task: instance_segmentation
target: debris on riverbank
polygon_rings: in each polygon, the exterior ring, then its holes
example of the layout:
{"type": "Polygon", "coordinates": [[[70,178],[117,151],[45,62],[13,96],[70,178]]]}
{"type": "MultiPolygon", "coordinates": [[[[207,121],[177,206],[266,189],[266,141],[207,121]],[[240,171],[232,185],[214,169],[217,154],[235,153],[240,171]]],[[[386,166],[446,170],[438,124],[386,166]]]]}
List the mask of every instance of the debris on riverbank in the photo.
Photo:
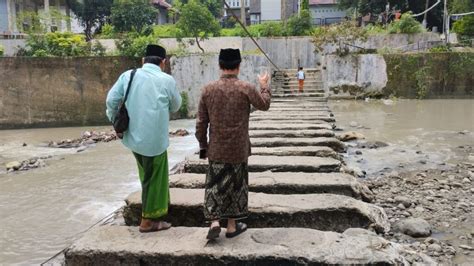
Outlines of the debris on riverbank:
{"type": "MultiPolygon", "coordinates": [[[[106,131],[95,131],[93,130],[89,131],[85,131],[82,133],[80,138],[74,139],[68,139],[57,141],[51,141],[48,143],[48,147],[59,148],[79,148],[85,146],[89,146],[99,142],[108,142],[113,141],[118,139],[115,131],[111,129],[112,130],[106,131]]],[[[170,132],[169,133],[170,136],[175,137],[187,136],[191,133],[185,129],[178,129],[178,130],[170,132]]],[[[79,149],[78,152],[83,151],[83,150],[79,149]]]]}
{"type": "Polygon", "coordinates": [[[178,129],[178,130],[170,132],[169,135],[173,137],[181,137],[190,135],[190,132],[188,130],[184,129],[178,129]]]}
{"type": "Polygon", "coordinates": [[[439,263],[469,263],[474,262],[474,252],[472,248],[472,240],[474,235],[473,224],[474,226],[473,215],[474,204],[472,200],[474,193],[474,163],[465,162],[449,170],[435,170],[417,171],[402,173],[393,172],[387,176],[376,179],[370,179],[364,181],[373,191],[376,196],[375,204],[383,208],[388,216],[392,230],[384,236],[391,241],[409,245],[417,251],[424,252],[437,259],[439,263]],[[434,234],[429,237],[428,228],[434,234]],[[408,236],[402,232],[413,235],[408,236]],[[422,236],[427,237],[416,238],[422,236]]]}
{"type": "Polygon", "coordinates": [[[45,167],[46,165],[45,160],[52,158],[52,156],[43,156],[41,157],[34,157],[27,160],[19,161],[14,161],[10,162],[5,165],[7,172],[8,173],[18,171],[24,171],[37,168],[45,167]]]}

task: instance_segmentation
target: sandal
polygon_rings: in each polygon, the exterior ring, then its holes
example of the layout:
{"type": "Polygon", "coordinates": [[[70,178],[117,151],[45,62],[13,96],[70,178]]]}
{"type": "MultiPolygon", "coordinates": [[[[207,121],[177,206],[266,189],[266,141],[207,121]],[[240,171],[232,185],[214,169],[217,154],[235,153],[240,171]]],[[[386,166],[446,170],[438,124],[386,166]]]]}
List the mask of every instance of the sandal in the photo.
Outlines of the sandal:
{"type": "Polygon", "coordinates": [[[226,237],[228,238],[232,238],[237,236],[246,231],[247,229],[247,225],[244,223],[239,222],[239,223],[236,224],[236,230],[234,232],[230,233],[226,233],[226,237]]]}
{"type": "Polygon", "coordinates": [[[208,232],[207,237],[208,240],[212,240],[218,238],[220,234],[221,230],[221,227],[219,226],[213,226],[215,227],[211,227],[208,232]]]}
{"type": "Polygon", "coordinates": [[[147,233],[160,231],[170,229],[172,225],[169,223],[162,221],[158,222],[153,222],[151,227],[146,229],[139,227],[139,232],[143,233],[147,233]]]}

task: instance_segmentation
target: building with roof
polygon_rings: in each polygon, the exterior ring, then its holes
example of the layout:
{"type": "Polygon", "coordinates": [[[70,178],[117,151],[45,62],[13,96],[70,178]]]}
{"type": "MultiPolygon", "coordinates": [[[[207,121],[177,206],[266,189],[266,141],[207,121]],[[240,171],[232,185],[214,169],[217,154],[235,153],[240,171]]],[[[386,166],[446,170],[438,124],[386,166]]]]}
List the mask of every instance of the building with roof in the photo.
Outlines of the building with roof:
{"type": "Polygon", "coordinates": [[[309,0],[309,7],[313,20],[313,24],[318,25],[326,25],[341,22],[347,15],[346,11],[342,10],[338,7],[337,0],[309,0]]]}

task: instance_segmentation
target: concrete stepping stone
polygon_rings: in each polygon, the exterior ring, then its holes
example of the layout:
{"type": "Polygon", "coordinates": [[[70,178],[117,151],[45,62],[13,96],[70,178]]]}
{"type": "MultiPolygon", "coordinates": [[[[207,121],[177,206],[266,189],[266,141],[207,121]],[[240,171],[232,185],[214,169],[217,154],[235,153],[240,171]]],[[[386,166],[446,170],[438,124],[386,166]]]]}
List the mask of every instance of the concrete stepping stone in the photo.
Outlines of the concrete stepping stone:
{"type": "Polygon", "coordinates": [[[301,122],[297,123],[281,122],[276,123],[275,121],[271,123],[263,121],[257,122],[249,122],[249,130],[314,130],[327,129],[331,129],[334,127],[330,124],[321,121],[321,123],[317,123],[317,121],[312,122],[311,124],[307,121],[303,123],[301,122]]]}
{"type": "Polygon", "coordinates": [[[293,130],[289,131],[277,130],[251,130],[249,133],[250,137],[283,137],[292,138],[315,137],[334,137],[335,135],[333,131],[331,130],[293,130]]]}
{"type": "MultiPolygon", "coordinates": [[[[330,231],[342,232],[350,228],[373,228],[379,232],[387,232],[390,228],[387,216],[382,208],[347,196],[331,194],[294,194],[288,195],[259,193],[249,192],[249,215],[245,222],[252,228],[281,227],[299,227],[330,231]]],[[[204,189],[186,189],[170,188],[170,204],[169,213],[165,219],[176,226],[205,226],[205,221],[203,213],[204,189]]],[[[123,215],[127,225],[138,225],[141,218],[141,192],[139,191],[130,195],[126,200],[123,215]]]]}
{"type": "MultiPolygon", "coordinates": [[[[304,101],[309,102],[323,102],[327,103],[328,99],[325,97],[306,97],[305,96],[304,101]]],[[[295,99],[277,98],[272,98],[272,104],[273,102],[284,103],[294,103],[295,101],[295,99]]]]}
{"type": "Polygon", "coordinates": [[[293,93],[295,94],[289,93],[278,93],[272,94],[272,99],[275,98],[279,98],[304,97],[324,97],[326,96],[325,93],[306,92],[304,93],[293,93]]]}
{"type": "Polygon", "coordinates": [[[317,138],[251,138],[252,147],[270,147],[293,146],[325,146],[329,147],[338,152],[345,152],[346,148],[345,144],[339,140],[335,138],[326,138],[321,137],[317,138]]]}
{"type": "Polygon", "coordinates": [[[277,121],[292,120],[299,119],[297,120],[310,121],[318,121],[331,122],[335,122],[335,118],[334,117],[324,116],[309,116],[305,115],[297,116],[293,116],[289,115],[285,116],[271,115],[267,115],[269,116],[251,116],[248,121],[259,121],[264,120],[271,121],[273,120],[277,121]]]}
{"type": "Polygon", "coordinates": [[[250,116],[253,117],[258,117],[277,116],[289,116],[293,117],[306,116],[326,116],[326,117],[330,116],[332,112],[329,109],[325,110],[302,109],[301,109],[300,109],[296,111],[285,111],[271,110],[264,112],[260,111],[251,113],[250,116]]]}
{"type": "Polygon", "coordinates": [[[349,229],[343,233],[327,232],[302,228],[272,228],[256,229],[252,228],[238,237],[231,239],[225,238],[222,231],[220,238],[213,242],[206,241],[207,228],[185,227],[173,227],[165,231],[143,234],[138,232],[138,227],[134,227],[114,225],[103,225],[93,228],[66,250],[65,255],[65,265],[72,265],[303,265],[351,265],[355,264],[386,265],[408,265],[401,245],[390,242],[367,230],[361,229],[349,229]]]}
{"type": "Polygon", "coordinates": [[[252,147],[252,155],[260,155],[283,156],[308,156],[325,157],[329,157],[337,159],[340,159],[340,155],[332,149],[328,147],[322,146],[290,146],[286,147],[252,147]]]}
{"type": "MultiPolygon", "coordinates": [[[[341,166],[341,162],[333,158],[302,156],[292,156],[288,157],[280,156],[250,156],[248,163],[249,172],[263,172],[267,171],[278,172],[338,172],[341,166]]],[[[204,160],[198,159],[198,155],[194,155],[184,162],[184,171],[187,173],[206,173],[208,168],[208,160],[204,160]]]]}
{"type": "MultiPolygon", "coordinates": [[[[352,175],[340,173],[294,173],[286,172],[282,173],[264,172],[262,173],[249,173],[249,191],[254,192],[259,192],[271,194],[320,194],[325,193],[343,195],[362,200],[366,202],[371,202],[373,198],[373,194],[366,186],[362,184],[352,175]]],[[[176,188],[193,189],[201,189],[205,188],[205,174],[195,174],[185,173],[183,174],[177,174],[169,176],[169,181],[170,187],[176,188]]]]}

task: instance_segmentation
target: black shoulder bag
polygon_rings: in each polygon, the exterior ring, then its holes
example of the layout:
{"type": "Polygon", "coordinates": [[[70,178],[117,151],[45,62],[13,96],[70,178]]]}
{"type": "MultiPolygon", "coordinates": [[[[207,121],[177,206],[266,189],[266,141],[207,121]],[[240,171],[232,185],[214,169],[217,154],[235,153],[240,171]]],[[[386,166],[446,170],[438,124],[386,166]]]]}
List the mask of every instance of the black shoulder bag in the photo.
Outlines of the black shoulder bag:
{"type": "Polygon", "coordinates": [[[128,97],[129,92],[131,88],[132,81],[136,72],[135,68],[131,73],[130,79],[128,85],[124,98],[120,105],[118,112],[115,119],[113,123],[113,126],[118,136],[121,138],[121,135],[128,129],[129,123],[129,118],[128,111],[126,108],[125,103],[128,97]]]}

